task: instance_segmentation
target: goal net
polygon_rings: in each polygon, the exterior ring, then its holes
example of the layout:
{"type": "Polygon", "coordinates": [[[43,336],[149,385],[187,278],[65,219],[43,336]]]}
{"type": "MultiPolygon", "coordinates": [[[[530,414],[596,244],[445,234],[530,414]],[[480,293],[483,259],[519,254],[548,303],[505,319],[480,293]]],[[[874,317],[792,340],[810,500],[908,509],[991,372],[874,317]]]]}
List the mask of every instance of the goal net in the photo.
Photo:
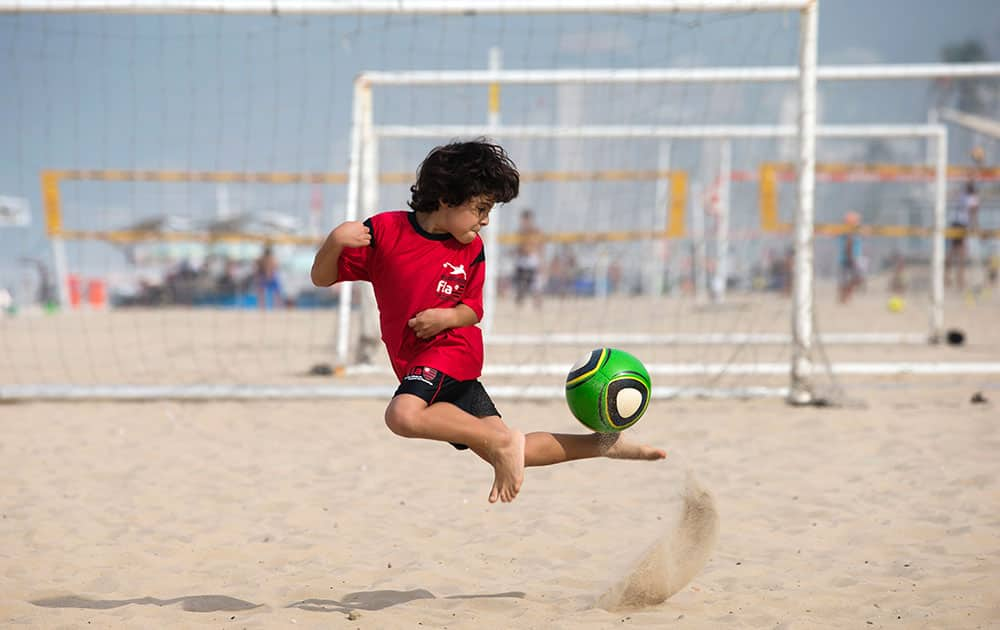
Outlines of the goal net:
{"type": "MultiPolygon", "coordinates": [[[[564,170],[525,171],[520,212],[498,211],[487,247],[499,265],[486,289],[496,297],[497,314],[485,322],[491,355],[490,375],[515,383],[532,376],[558,376],[581,348],[611,344],[643,356],[653,373],[671,384],[660,388],[661,395],[748,396],[780,393],[789,360],[793,248],[790,236],[795,202],[788,193],[789,165],[759,161],[761,155],[777,155],[792,129],[770,125],[592,126],[372,126],[370,151],[377,156],[361,161],[372,170],[370,191],[359,204],[373,206],[382,196],[405,199],[406,188],[376,173],[379,161],[404,159],[409,145],[426,138],[492,132],[524,155],[539,153],[573,156],[564,170]],[[525,213],[537,214],[536,207],[547,208],[544,234],[527,233],[525,213]],[[588,148],[592,144],[627,143],[629,148],[613,155],[588,148]],[[548,265],[536,265],[536,251],[548,265]],[[761,164],[757,170],[746,170],[746,164],[761,164]],[[525,247],[540,240],[547,245],[525,247]]],[[[852,348],[859,357],[879,346],[927,346],[938,310],[932,295],[930,228],[946,187],[944,167],[900,167],[820,163],[817,188],[816,291],[820,299],[843,310],[817,342],[852,348]],[[887,290],[901,302],[908,291],[914,303],[873,325],[867,287],[883,281],[884,270],[869,268],[871,259],[899,261],[887,290]],[[848,235],[865,243],[857,249],[862,280],[855,296],[840,295],[844,242],[848,235]],[[863,217],[857,229],[842,223],[843,211],[863,217]],[[905,214],[905,222],[893,225],[886,211],[905,214]],[[893,170],[913,174],[901,187],[893,170]],[[907,250],[896,249],[899,238],[908,236],[907,250]]],[[[820,155],[847,157],[866,144],[930,146],[944,151],[943,129],[931,126],[820,126],[820,155]]],[[[884,364],[877,368],[888,374],[905,368],[884,364]]],[[[368,373],[378,368],[355,366],[355,373],[368,373]]],[[[398,82],[405,77],[361,77],[398,82]]]]}
{"type": "MultiPolygon", "coordinates": [[[[816,236],[816,310],[796,308],[793,277],[812,277],[811,260],[795,267],[795,214],[800,207],[799,70],[803,1],[478,3],[462,10],[458,3],[269,3],[267,12],[254,3],[3,2],[0,29],[10,62],[1,71],[12,95],[4,137],[14,166],[0,171],[0,194],[31,217],[0,228],[0,284],[5,290],[0,381],[4,396],[383,396],[394,387],[381,347],[370,348],[372,314],[362,290],[316,289],[307,278],[320,239],[342,220],[405,207],[416,166],[432,147],[458,138],[485,135],[502,142],[523,173],[520,198],[496,210],[486,234],[489,270],[486,377],[502,396],[561,395],[562,376],[579,356],[596,346],[620,346],[650,364],[660,395],[787,395],[796,347],[817,374],[825,362],[808,347],[815,338],[870,331],[927,338],[930,298],[908,298],[905,310],[887,315],[884,298],[861,293],[839,311],[831,292],[834,236],[816,236]],[[612,80],[482,79],[516,71],[615,74],[612,80]],[[519,221],[530,210],[541,236],[526,248],[519,221]],[[368,80],[368,118],[358,118],[357,77],[368,80]],[[655,76],[655,72],[697,72],[720,69],[685,81],[655,76]],[[781,77],[751,83],[754,67],[776,68],[781,77]],[[433,79],[449,72],[467,72],[468,81],[433,79]],[[774,182],[773,196],[764,201],[762,177],[774,182]]],[[[816,179],[816,223],[838,223],[846,209],[860,210],[864,225],[902,221],[929,231],[935,207],[932,168],[917,183],[865,181],[845,204],[840,183],[816,179]],[[879,210],[873,198],[903,200],[901,209],[879,210]]],[[[816,140],[818,162],[863,162],[876,135],[816,140]]],[[[887,139],[899,164],[919,163],[930,129],[907,139],[887,139]]],[[[930,233],[909,240],[903,257],[931,260],[930,233]]],[[[861,338],[846,359],[870,357],[876,338],[861,338]]],[[[865,240],[865,251],[882,258],[884,249],[865,240]]]]}

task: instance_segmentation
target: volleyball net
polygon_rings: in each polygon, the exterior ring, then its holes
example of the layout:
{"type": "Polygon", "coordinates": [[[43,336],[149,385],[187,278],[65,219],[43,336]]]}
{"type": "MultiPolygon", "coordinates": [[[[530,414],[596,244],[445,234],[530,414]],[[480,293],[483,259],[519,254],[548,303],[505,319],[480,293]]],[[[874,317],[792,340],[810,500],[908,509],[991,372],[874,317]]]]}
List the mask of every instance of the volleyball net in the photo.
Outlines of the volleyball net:
{"type": "Polygon", "coordinates": [[[369,3],[271,3],[125,2],[0,2],[0,26],[12,53],[6,79],[16,97],[9,113],[14,166],[0,173],[0,193],[14,208],[30,207],[31,223],[0,228],[0,283],[5,288],[0,393],[4,398],[384,396],[393,389],[368,295],[362,286],[315,288],[308,279],[317,244],[340,221],[405,207],[417,165],[432,147],[455,139],[488,136],[503,144],[523,174],[519,199],[494,211],[487,241],[486,378],[500,397],[560,397],[562,377],[578,357],[596,346],[621,346],[649,364],[657,395],[811,396],[814,382],[839,368],[844,375],[919,371],[933,359],[927,341],[947,329],[948,305],[941,281],[948,210],[971,175],[988,188],[998,175],[988,163],[963,163],[971,137],[936,124],[863,119],[815,127],[815,81],[867,81],[895,94],[922,93],[933,76],[996,76],[997,69],[982,63],[977,75],[957,67],[816,68],[811,53],[816,19],[812,2],[700,2],[369,3]],[[858,211],[867,282],[847,305],[837,302],[839,241],[847,211],[858,211]],[[906,308],[886,310],[887,286],[897,279],[906,308]],[[527,247],[521,217],[529,210],[539,231],[527,247]],[[888,362],[878,349],[902,345],[914,350],[888,362]]]}

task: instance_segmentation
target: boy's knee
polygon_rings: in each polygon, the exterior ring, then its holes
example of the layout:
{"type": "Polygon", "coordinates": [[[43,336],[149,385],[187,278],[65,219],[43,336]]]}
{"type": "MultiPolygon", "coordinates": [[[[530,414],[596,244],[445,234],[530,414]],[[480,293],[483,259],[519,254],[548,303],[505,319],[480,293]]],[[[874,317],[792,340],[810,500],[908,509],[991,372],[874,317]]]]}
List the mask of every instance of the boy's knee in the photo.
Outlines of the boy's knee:
{"type": "Polygon", "coordinates": [[[418,420],[417,413],[413,410],[400,405],[391,404],[386,410],[385,415],[385,422],[388,428],[394,433],[402,437],[415,437],[417,433],[416,430],[418,420]]]}

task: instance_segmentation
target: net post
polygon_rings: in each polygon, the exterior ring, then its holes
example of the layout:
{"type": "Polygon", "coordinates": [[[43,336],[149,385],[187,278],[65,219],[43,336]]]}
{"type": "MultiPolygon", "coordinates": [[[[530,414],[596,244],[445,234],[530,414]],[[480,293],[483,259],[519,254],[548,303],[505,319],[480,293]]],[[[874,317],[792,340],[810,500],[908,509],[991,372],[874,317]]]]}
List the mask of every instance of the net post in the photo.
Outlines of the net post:
{"type": "Polygon", "coordinates": [[[717,220],[716,229],[716,264],[713,288],[713,300],[717,303],[725,302],[727,290],[729,267],[729,259],[731,171],[731,139],[722,139],[720,149],[720,164],[719,175],[713,193],[717,220]]]}
{"type": "Polygon", "coordinates": [[[706,266],[707,260],[706,234],[705,223],[705,211],[703,199],[703,189],[700,180],[696,180],[691,187],[692,192],[691,196],[692,238],[694,242],[693,255],[692,278],[694,289],[695,301],[697,305],[701,306],[707,303],[707,285],[708,279],[706,266]]]}
{"type": "MultiPolygon", "coordinates": [[[[362,141],[360,202],[354,220],[359,220],[363,217],[378,212],[379,203],[379,151],[378,140],[374,133],[373,94],[371,84],[366,84],[362,92],[361,133],[362,141]]],[[[369,283],[362,283],[355,287],[358,297],[358,329],[354,337],[356,339],[355,358],[358,363],[370,362],[379,339],[379,314],[373,286],[369,283]]]]}
{"type": "Polygon", "coordinates": [[[50,237],[53,260],[55,282],[57,283],[57,289],[55,293],[61,309],[68,309],[72,306],[69,297],[68,286],[69,276],[65,241],[61,235],[55,235],[50,237]]]}
{"type": "MultiPolygon", "coordinates": [[[[495,263],[500,260],[499,249],[499,225],[494,225],[492,229],[488,229],[484,236],[484,250],[487,256],[486,272],[484,292],[485,303],[490,306],[485,310],[481,326],[484,335],[489,335],[493,329],[494,314],[497,302],[498,290],[498,270],[495,263]]],[[[489,83],[487,122],[487,127],[494,133],[501,123],[500,96],[501,84],[497,82],[489,83]]],[[[488,69],[491,74],[502,71],[502,50],[499,46],[490,47],[488,61],[488,69]]]]}
{"type": "MultiPolygon", "coordinates": [[[[661,173],[667,173],[666,178],[657,178],[655,192],[655,207],[664,209],[663,215],[657,214],[653,228],[664,233],[664,235],[650,241],[650,263],[646,270],[646,275],[643,279],[644,293],[648,296],[662,297],[664,290],[664,277],[666,270],[666,256],[669,245],[670,232],[673,227],[675,204],[678,200],[675,195],[677,191],[677,179],[670,169],[671,153],[671,141],[661,141],[658,145],[658,156],[656,168],[661,173]]],[[[685,213],[681,207],[681,222],[685,213]]]]}
{"type": "Polygon", "coordinates": [[[800,31],[799,54],[800,59],[799,96],[800,108],[798,125],[799,141],[799,206],[795,217],[794,242],[794,269],[792,322],[793,334],[790,387],[788,400],[792,404],[812,404],[814,400],[811,376],[812,368],[813,316],[813,252],[816,114],[816,82],[818,3],[813,0],[801,9],[800,16],[800,31]]]}
{"type": "Polygon", "coordinates": [[[944,308],[945,250],[946,202],[948,137],[947,128],[942,125],[937,127],[935,138],[934,214],[933,220],[931,301],[930,342],[935,343],[943,339],[944,329],[944,308]]]}
{"type": "MultiPolygon", "coordinates": [[[[345,212],[345,220],[356,220],[359,214],[359,200],[363,165],[362,160],[364,153],[362,128],[366,106],[370,116],[371,108],[371,85],[363,75],[359,75],[354,82],[351,130],[351,140],[347,197],[345,212]]],[[[338,364],[347,365],[349,361],[350,322],[352,286],[351,282],[342,282],[340,286],[340,294],[338,306],[338,319],[336,356],[338,364]]]]}

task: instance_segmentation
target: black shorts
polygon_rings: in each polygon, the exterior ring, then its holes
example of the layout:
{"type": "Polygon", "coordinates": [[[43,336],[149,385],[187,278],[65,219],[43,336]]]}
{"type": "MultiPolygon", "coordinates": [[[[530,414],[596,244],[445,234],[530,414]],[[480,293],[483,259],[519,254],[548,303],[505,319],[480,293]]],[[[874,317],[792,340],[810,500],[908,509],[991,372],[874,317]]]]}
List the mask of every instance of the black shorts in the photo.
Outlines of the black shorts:
{"type": "MultiPolygon", "coordinates": [[[[458,381],[434,368],[419,366],[410,369],[395,392],[393,397],[403,394],[416,395],[428,404],[443,402],[451,403],[469,414],[479,418],[501,415],[483,386],[478,380],[458,381]]],[[[451,443],[455,448],[461,450],[468,449],[467,445],[451,443]]]]}

